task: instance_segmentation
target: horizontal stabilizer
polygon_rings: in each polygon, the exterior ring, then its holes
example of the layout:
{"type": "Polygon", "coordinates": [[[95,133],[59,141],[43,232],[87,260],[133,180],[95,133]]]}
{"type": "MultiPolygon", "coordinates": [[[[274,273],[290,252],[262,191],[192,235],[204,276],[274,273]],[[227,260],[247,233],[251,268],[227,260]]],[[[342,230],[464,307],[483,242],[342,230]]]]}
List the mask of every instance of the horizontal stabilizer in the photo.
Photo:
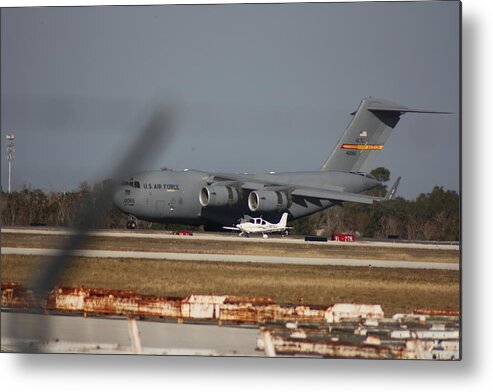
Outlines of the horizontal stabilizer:
{"type": "Polygon", "coordinates": [[[389,112],[410,113],[421,113],[440,114],[451,114],[454,112],[435,111],[416,109],[403,108],[379,107],[369,107],[368,110],[372,112],[378,111],[383,112],[389,112]]]}

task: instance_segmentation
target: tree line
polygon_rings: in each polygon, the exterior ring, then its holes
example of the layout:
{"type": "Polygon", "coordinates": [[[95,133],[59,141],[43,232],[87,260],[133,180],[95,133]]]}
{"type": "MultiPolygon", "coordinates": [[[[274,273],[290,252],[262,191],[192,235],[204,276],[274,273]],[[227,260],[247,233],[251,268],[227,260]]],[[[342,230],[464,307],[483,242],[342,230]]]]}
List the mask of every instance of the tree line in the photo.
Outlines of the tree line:
{"type": "MultiPolygon", "coordinates": [[[[293,234],[308,235],[322,235],[329,236],[334,233],[351,233],[359,237],[382,238],[395,238],[411,240],[435,240],[456,241],[460,239],[460,199],[457,192],[436,186],[430,193],[422,193],[414,200],[407,200],[401,197],[389,201],[367,205],[356,203],[346,203],[342,206],[336,206],[293,222],[293,234]]],[[[112,205],[110,197],[104,197],[111,188],[111,181],[107,180],[92,186],[85,182],[81,183],[77,189],[70,192],[44,192],[38,189],[30,189],[26,187],[19,191],[10,193],[0,192],[1,212],[1,226],[19,226],[42,225],[68,227],[86,226],[96,228],[122,228],[126,226],[127,217],[112,205]]],[[[138,227],[162,230],[171,230],[190,229],[187,225],[159,224],[140,221],[138,227]]],[[[384,168],[377,168],[371,174],[384,183],[390,178],[390,172],[384,168]]],[[[383,196],[387,192],[384,185],[369,191],[374,195],[383,196]]]]}
{"type": "Polygon", "coordinates": [[[86,182],[82,182],[77,189],[69,192],[44,192],[39,189],[30,189],[26,186],[21,191],[9,193],[1,192],[1,226],[22,226],[41,225],[67,227],[114,228],[125,227],[126,217],[112,205],[111,198],[106,195],[111,188],[111,180],[107,180],[92,186],[86,182]]]}

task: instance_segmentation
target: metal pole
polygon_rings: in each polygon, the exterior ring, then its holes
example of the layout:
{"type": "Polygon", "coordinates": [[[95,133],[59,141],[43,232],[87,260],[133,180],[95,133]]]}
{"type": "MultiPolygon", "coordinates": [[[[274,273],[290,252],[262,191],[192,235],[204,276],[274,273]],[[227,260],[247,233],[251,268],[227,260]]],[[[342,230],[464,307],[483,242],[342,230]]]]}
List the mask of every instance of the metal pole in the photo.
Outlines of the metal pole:
{"type": "Polygon", "coordinates": [[[270,332],[266,330],[262,330],[260,334],[262,339],[264,343],[264,351],[266,356],[269,357],[276,357],[275,347],[270,332]]]}
{"type": "Polygon", "coordinates": [[[142,354],[142,348],[140,340],[139,333],[135,318],[129,316],[128,320],[128,324],[130,337],[132,345],[133,351],[136,354],[142,354]]]}
{"type": "Polygon", "coordinates": [[[10,195],[11,191],[11,176],[12,162],[9,158],[8,165],[8,192],[10,195]]]}
{"type": "Polygon", "coordinates": [[[8,192],[10,195],[11,191],[11,187],[12,167],[12,162],[14,158],[15,147],[14,146],[15,137],[12,133],[6,135],[7,144],[6,145],[7,150],[8,170],[8,192]]]}

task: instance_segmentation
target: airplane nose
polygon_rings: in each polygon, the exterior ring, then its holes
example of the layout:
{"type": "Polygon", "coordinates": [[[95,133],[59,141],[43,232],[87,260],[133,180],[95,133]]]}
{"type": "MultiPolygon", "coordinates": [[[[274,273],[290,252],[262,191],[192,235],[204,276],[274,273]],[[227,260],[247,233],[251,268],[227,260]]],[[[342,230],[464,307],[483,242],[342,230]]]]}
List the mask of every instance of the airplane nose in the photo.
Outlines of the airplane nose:
{"type": "Polygon", "coordinates": [[[123,205],[123,190],[121,186],[118,186],[113,193],[112,198],[112,200],[115,206],[121,209],[122,209],[123,205]]]}

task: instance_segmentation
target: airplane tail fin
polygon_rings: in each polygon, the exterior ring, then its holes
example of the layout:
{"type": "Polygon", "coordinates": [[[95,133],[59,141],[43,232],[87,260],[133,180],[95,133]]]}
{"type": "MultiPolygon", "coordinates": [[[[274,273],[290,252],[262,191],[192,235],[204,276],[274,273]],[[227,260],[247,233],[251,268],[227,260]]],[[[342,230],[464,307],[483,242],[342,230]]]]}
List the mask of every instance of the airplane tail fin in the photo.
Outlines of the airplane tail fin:
{"type": "Polygon", "coordinates": [[[362,100],[357,110],[351,114],[353,117],[336,146],[320,169],[323,171],[336,171],[360,173],[366,173],[377,154],[382,150],[391,132],[400,120],[400,116],[405,113],[440,113],[444,114],[448,112],[441,112],[410,109],[404,106],[386,100],[371,98],[367,98],[362,100]]]}
{"type": "Polygon", "coordinates": [[[287,224],[288,213],[284,212],[286,213],[283,213],[281,218],[278,224],[278,226],[283,227],[281,228],[285,228],[287,224]]]}

